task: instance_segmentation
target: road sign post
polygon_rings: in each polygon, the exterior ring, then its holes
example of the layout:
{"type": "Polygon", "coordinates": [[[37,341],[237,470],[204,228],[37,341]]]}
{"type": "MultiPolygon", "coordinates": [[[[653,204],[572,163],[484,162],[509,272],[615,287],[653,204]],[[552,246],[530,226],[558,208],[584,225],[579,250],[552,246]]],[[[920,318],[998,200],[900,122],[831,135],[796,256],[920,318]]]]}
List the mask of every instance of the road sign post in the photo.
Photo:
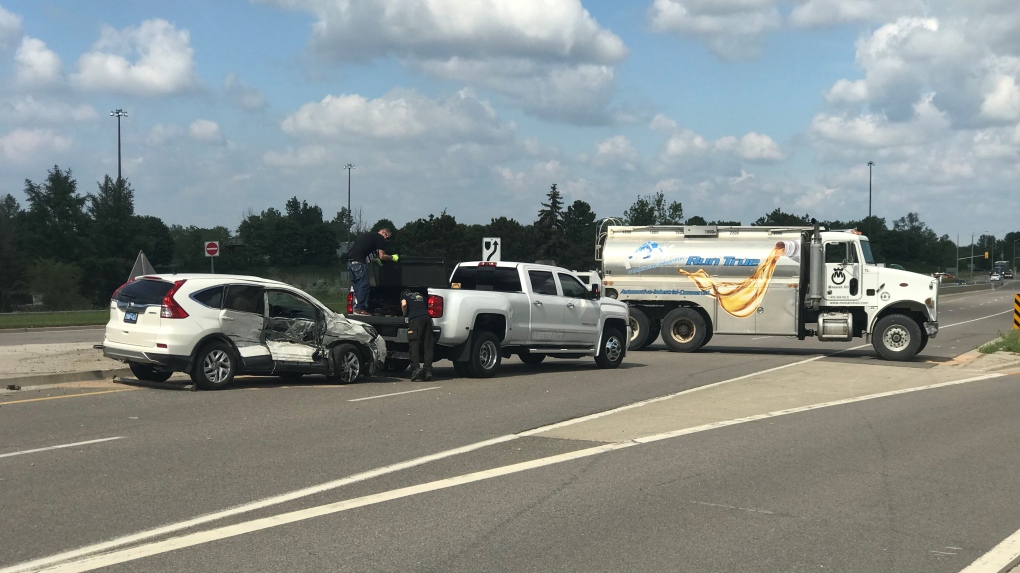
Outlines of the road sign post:
{"type": "Polygon", "coordinates": [[[489,262],[499,262],[501,259],[501,249],[500,245],[501,241],[499,237],[487,237],[483,239],[482,260],[489,262]]]}
{"type": "Polygon", "coordinates": [[[211,273],[214,273],[214,262],[215,258],[219,256],[220,250],[220,246],[219,241],[206,241],[204,244],[204,252],[206,256],[210,258],[211,268],[211,273]]]}

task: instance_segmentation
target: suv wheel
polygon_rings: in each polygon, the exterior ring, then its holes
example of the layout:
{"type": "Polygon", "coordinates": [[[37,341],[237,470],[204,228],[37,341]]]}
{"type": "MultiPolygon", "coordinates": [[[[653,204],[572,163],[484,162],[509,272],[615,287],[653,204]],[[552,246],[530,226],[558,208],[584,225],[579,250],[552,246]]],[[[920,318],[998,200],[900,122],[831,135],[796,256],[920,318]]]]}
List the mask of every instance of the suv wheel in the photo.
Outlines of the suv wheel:
{"type": "Polygon", "coordinates": [[[237,360],[230,346],[220,341],[213,341],[204,345],[196,356],[191,373],[191,378],[198,388],[205,390],[220,390],[231,382],[237,370],[237,360]]]}
{"type": "Polygon", "coordinates": [[[335,347],[332,351],[334,366],[334,378],[338,383],[347,384],[355,382],[360,376],[362,371],[361,357],[358,348],[351,344],[344,343],[335,347]]]}
{"type": "Polygon", "coordinates": [[[170,378],[173,373],[168,371],[161,371],[157,370],[151,366],[143,364],[129,363],[129,367],[135,378],[141,381],[154,382],[164,382],[170,378]]]}

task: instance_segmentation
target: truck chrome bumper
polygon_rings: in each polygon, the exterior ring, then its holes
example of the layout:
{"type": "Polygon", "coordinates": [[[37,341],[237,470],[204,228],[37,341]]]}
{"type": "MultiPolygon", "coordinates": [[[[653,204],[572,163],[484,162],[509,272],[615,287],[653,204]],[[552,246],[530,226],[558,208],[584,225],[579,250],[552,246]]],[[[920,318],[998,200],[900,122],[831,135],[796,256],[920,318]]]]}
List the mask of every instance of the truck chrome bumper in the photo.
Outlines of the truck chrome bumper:
{"type": "Polygon", "coordinates": [[[925,322],[924,325],[926,331],[929,337],[932,338],[936,337],[939,329],[938,321],[931,321],[929,322],[925,322]]]}

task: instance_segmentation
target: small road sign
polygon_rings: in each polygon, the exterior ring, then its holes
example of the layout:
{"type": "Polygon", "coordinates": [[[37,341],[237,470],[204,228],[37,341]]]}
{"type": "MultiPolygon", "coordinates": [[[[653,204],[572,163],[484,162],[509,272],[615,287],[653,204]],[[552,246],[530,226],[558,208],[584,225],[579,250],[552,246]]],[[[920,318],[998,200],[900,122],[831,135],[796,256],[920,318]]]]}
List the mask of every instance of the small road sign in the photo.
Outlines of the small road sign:
{"type": "Polygon", "coordinates": [[[206,241],[204,246],[204,250],[207,257],[215,257],[219,256],[220,246],[218,241],[206,241]]]}
{"type": "Polygon", "coordinates": [[[501,259],[501,255],[500,238],[496,237],[487,237],[483,239],[482,261],[499,262],[501,259]]]}

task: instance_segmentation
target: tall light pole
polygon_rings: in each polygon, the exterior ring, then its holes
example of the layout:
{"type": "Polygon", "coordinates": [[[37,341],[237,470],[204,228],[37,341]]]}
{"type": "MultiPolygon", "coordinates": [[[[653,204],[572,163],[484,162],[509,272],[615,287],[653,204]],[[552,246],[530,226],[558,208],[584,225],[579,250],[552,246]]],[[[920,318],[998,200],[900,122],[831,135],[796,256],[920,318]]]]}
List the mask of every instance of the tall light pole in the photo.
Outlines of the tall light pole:
{"type": "Polygon", "coordinates": [[[869,212],[868,217],[870,218],[872,215],[872,169],[875,164],[873,161],[868,161],[867,164],[869,167],[869,212]]]}
{"type": "Polygon", "coordinates": [[[347,205],[349,221],[347,233],[347,242],[350,243],[350,234],[351,226],[353,222],[353,218],[351,210],[351,171],[356,167],[352,164],[348,163],[342,168],[348,170],[348,200],[347,205]]]}
{"type": "Polygon", "coordinates": [[[1017,258],[1016,253],[1016,248],[1017,242],[1020,242],[1020,239],[1018,239],[1013,242],[1013,256],[1011,260],[1011,267],[1015,270],[1017,266],[1016,263],[1017,258]]]}
{"type": "Polygon", "coordinates": [[[122,178],[121,172],[121,117],[125,117],[128,115],[123,109],[118,109],[110,112],[110,117],[117,117],[118,135],[117,147],[118,151],[118,183],[122,178]]]}

